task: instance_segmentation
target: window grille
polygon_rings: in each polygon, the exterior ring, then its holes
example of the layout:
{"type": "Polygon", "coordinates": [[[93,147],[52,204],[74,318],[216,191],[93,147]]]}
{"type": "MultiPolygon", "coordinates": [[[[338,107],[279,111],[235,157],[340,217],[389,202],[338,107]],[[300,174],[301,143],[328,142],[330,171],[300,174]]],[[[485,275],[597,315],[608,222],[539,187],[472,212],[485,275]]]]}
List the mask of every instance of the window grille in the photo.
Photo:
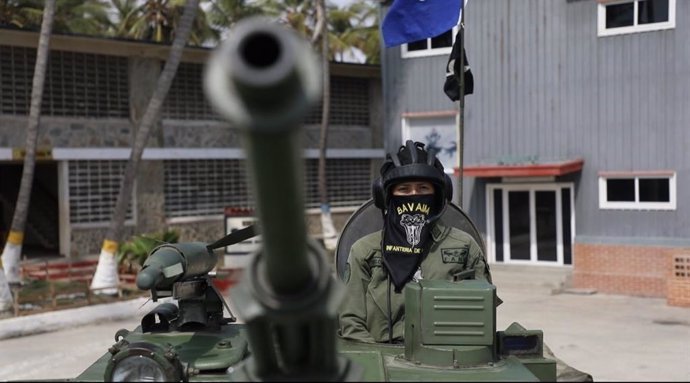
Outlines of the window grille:
{"type": "MultiPolygon", "coordinates": [[[[369,126],[369,112],[370,108],[369,89],[369,80],[362,78],[354,78],[338,76],[333,76],[331,79],[331,100],[330,123],[336,125],[352,125],[369,126]]],[[[310,112],[304,121],[308,124],[321,124],[322,103],[318,103],[310,112]]]]}
{"type": "Polygon", "coordinates": [[[30,98],[34,65],[35,61],[35,50],[30,50],[26,48],[7,46],[0,46],[0,79],[1,83],[0,90],[0,113],[6,114],[29,115],[30,98]]]}
{"type": "MultiPolygon", "coordinates": [[[[223,214],[225,206],[253,210],[255,206],[246,175],[244,160],[233,160],[164,160],[165,194],[165,210],[167,218],[218,215],[223,214]]],[[[327,178],[330,204],[335,207],[358,206],[370,198],[371,188],[371,159],[327,159],[327,178]]],[[[318,191],[318,159],[306,159],[305,185],[306,191],[305,208],[316,208],[320,206],[318,191]]]]}
{"type": "MultiPolygon", "coordinates": [[[[326,164],[327,183],[329,203],[332,207],[359,206],[371,197],[371,184],[372,180],[370,159],[327,159],[326,164]]],[[[308,159],[306,163],[306,194],[305,203],[307,208],[316,208],[320,206],[320,201],[318,189],[318,159],[308,159]]]]}
{"type": "Polygon", "coordinates": [[[164,118],[191,120],[217,120],[221,118],[212,109],[203,91],[202,80],[203,82],[203,65],[195,63],[180,63],[170,89],[163,106],[162,114],[164,118]]]}
{"type": "MultiPolygon", "coordinates": [[[[53,116],[112,117],[125,118],[129,116],[128,72],[127,59],[123,57],[63,51],[51,51],[49,58],[43,97],[42,114],[53,116]]],[[[6,114],[25,115],[29,113],[32,82],[36,56],[35,48],[0,46],[0,100],[0,113],[6,114]]]]}
{"type": "Polygon", "coordinates": [[[216,215],[222,215],[225,207],[253,208],[253,203],[250,198],[248,181],[246,176],[244,160],[164,160],[164,176],[165,210],[167,218],[216,215]]]}
{"type": "MultiPolygon", "coordinates": [[[[77,160],[68,162],[69,174],[68,178],[69,190],[70,222],[74,224],[110,223],[127,161],[103,160],[77,160]]],[[[133,203],[130,203],[125,217],[128,221],[133,219],[133,203]]]]}

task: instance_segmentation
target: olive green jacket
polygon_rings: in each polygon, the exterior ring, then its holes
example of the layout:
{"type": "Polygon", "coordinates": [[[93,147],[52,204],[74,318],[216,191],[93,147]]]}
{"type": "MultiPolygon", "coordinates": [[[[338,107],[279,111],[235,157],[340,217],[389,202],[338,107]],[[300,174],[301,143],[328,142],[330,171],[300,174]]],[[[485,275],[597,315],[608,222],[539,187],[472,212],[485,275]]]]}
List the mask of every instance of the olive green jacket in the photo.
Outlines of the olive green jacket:
{"type": "MultiPolygon", "coordinates": [[[[387,274],[383,267],[381,250],[381,238],[382,232],[378,231],[356,241],[351,248],[345,273],[346,289],[345,297],[339,311],[339,334],[342,338],[366,342],[385,342],[389,341],[388,324],[388,293],[390,288],[390,309],[393,326],[393,341],[403,340],[404,324],[404,294],[395,292],[393,287],[388,281],[387,274]]],[[[454,275],[468,269],[474,269],[474,279],[483,279],[491,282],[489,267],[477,242],[466,232],[437,223],[431,230],[433,241],[429,252],[421,264],[421,278],[426,279],[441,279],[452,280],[454,275]]]]}

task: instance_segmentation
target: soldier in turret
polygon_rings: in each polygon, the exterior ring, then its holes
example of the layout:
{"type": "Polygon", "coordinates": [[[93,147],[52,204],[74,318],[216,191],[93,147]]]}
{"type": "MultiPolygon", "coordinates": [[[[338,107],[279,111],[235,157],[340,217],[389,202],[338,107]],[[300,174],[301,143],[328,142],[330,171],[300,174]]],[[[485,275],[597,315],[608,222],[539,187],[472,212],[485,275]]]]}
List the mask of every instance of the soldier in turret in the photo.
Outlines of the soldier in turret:
{"type": "Polygon", "coordinates": [[[383,229],[368,235],[355,242],[351,248],[345,272],[346,296],[339,313],[339,335],[346,339],[368,342],[399,342],[403,340],[404,322],[404,298],[402,291],[407,282],[424,278],[452,280],[462,273],[491,282],[490,270],[480,246],[469,234],[457,228],[447,226],[440,218],[452,196],[452,184],[433,150],[426,151],[423,143],[408,140],[396,153],[388,154],[380,170],[381,177],[375,181],[372,190],[375,205],[383,212],[383,229]]]}

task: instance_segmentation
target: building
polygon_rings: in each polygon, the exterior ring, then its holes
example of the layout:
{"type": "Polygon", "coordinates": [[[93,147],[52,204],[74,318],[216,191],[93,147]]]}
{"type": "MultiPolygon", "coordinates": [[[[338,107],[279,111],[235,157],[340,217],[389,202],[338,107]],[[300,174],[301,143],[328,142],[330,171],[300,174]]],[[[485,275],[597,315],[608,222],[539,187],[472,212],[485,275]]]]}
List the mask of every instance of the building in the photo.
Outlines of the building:
{"type": "MultiPolygon", "coordinates": [[[[669,304],[690,304],[690,207],[683,197],[690,192],[690,68],[690,2],[675,0],[636,1],[571,0],[486,0],[469,2],[465,11],[465,46],[474,77],[474,94],[465,97],[464,126],[463,205],[484,233],[490,263],[549,265],[572,268],[573,287],[594,288],[601,292],[667,298],[669,304]]],[[[437,37],[384,50],[382,65],[386,137],[385,148],[393,148],[408,138],[423,138],[445,150],[447,164],[458,164],[454,143],[458,134],[458,107],[442,92],[445,68],[454,38],[453,30],[437,37]]]]}
{"type": "MultiPolygon", "coordinates": [[[[53,35],[38,139],[39,155],[23,249],[27,257],[51,256],[80,257],[99,253],[131,145],[137,120],[142,116],[170,46],[126,40],[67,35],[53,35]]],[[[251,211],[253,205],[246,178],[243,152],[240,148],[238,132],[212,111],[202,91],[201,77],[210,49],[187,48],[155,128],[145,150],[126,223],[126,238],[133,233],[145,233],[170,228],[179,229],[181,241],[214,241],[225,235],[225,208],[251,211]]],[[[383,156],[382,137],[380,67],[371,65],[331,63],[332,104],[327,159],[329,194],[336,227],[341,227],[354,209],[369,198],[372,175],[383,156]]],[[[11,29],[0,29],[0,233],[4,239],[9,230],[19,185],[38,33],[11,29]]],[[[317,174],[320,110],[318,105],[307,118],[304,138],[306,175],[306,202],[309,231],[320,234],[317,174]]]]}

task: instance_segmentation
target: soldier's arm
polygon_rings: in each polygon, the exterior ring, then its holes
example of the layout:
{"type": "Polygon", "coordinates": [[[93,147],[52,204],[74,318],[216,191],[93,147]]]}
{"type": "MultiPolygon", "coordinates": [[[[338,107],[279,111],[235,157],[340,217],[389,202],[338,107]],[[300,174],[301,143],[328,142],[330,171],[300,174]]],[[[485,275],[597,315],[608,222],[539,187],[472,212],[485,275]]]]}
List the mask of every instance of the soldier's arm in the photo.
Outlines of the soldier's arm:
{"type": "Polygon", "coordinates": [[[371,274],[366,261],[361,252],[362,250],[354,244],[349,255],[348,260],[349,276],[346,276],[346,288],[345,297],[339,311],[339,323],[340,329],[339,333],[342,338],[364,342],[374,343],[374,340],[367,328],[366,321],[367,314],[366,309],[366,295],[367,287],[371,279],[371,274]]]}
{"type": "Polygon", "coordinates": [[[471,239],[470,243],[468,268],[473,268],[475,272],[475,279],[481,279],[487,281],[492,284],[492,280],[488,264],[486,263],[486,259],[480,247],[474,239],[471,239]]]}

